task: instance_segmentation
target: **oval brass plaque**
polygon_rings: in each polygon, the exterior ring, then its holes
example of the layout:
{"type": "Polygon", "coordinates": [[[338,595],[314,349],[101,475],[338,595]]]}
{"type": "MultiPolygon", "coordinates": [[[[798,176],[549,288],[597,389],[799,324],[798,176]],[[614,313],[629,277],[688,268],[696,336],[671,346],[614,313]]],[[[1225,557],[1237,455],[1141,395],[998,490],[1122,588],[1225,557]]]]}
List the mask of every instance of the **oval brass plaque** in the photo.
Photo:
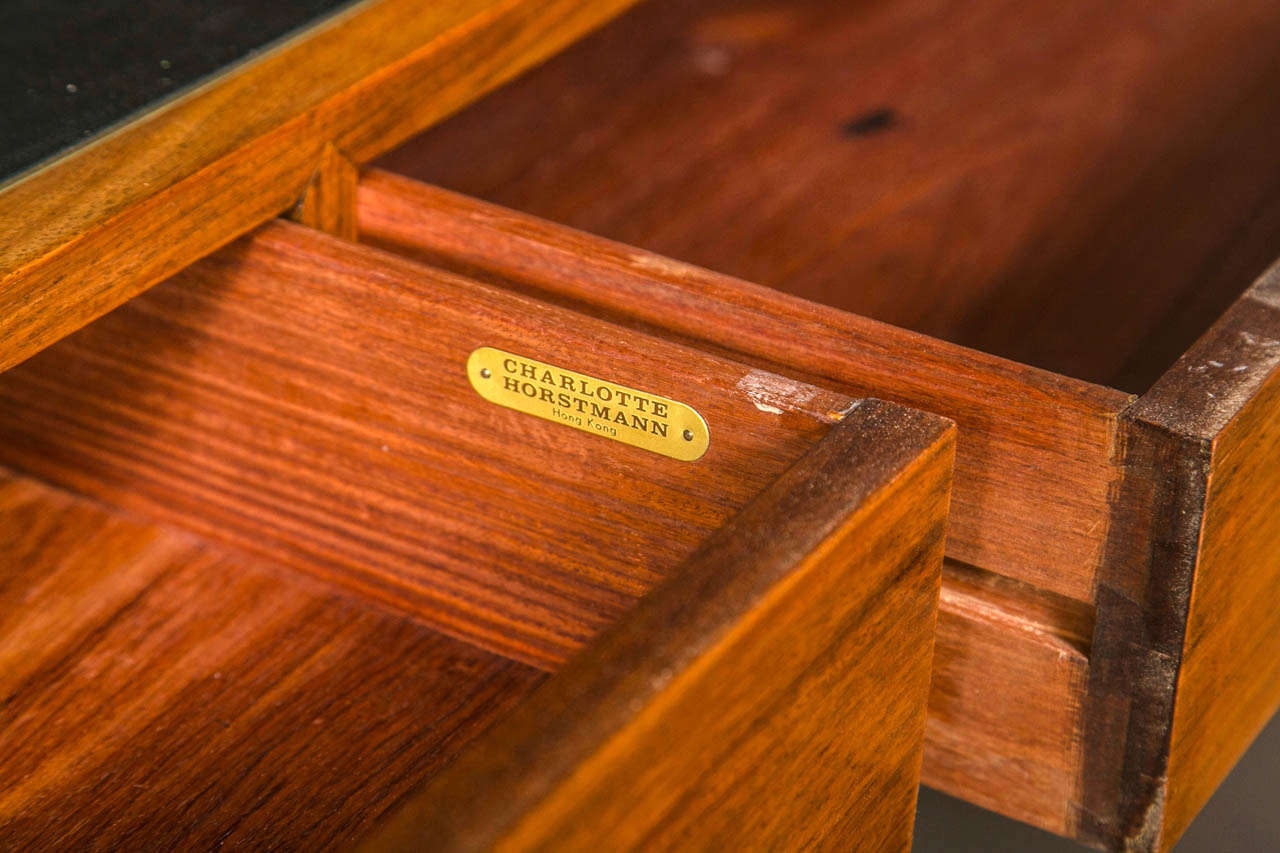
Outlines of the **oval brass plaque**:
{"type": "Polygon", "coordinates": [[[709,429],[700,414],[683,403],[489,347],[481,347],[470,353],[467,365],[468,377],[474,389],[486,400],[519,411],[679,460],[692,461],[702,457],[709,445],[709,429]]]}

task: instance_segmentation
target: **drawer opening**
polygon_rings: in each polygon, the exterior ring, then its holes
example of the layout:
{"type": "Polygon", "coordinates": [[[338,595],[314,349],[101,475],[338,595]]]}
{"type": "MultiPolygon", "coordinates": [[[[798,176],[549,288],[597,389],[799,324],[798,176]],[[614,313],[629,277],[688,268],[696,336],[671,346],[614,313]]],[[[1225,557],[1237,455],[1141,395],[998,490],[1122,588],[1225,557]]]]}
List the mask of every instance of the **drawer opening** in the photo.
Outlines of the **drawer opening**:
{"type": "MultiPolygon", "coordinates": [[[[865,801],[873,831],[907,839],[922,741],[954,437],[949,421],[880,401],[853,399],[281,221],[227,247],[0,376],[0,691],[7,713],[0,735],[5,801],[27,811],[6,836],[21,846],[204,847],[343,847],[368,834],[426,783],[450,785],[443,812],[427,822],[461,832],[505,832],[504,807],[540,808],[525,780],[602,754],[615,730],[655,708],[660,737],[618,760],[627,792],[607,800],[629,810],[638,792],[685,801],[669,784],[634,786],[637,771],[737,746],[786,742],[788,754],[770,761],[795,780],[777,788],[748,761],[718,783],[675,762],[663,772],[701,797],[746,780],[757,787],[741,806],[675,809],[629,823],[631,833],[739,835],[763,797],[810,827],[809,800],[843,815],[865,801]],[[489,402],[470,386],[468,357],[487,345],[694,407],[713,438],[695,462],[666,457],[489,402]],[[840,781],[856,766],[857,785],[805,785],[823,765],[840,781]],[[513,794],[468,788],[478,778],[513,794]]],[[[575,818],[570,826],[602,838],[607,830],[575,818]]],[[[410,832],[424,819],[409,807],[410,832]]]]}
{"type": "MultiPolygon", "coordinates": [[[[792,382],[726,359],[478,283],[286,222],[277,222],[224,249],[0,376],[0,690],[14,724],[0,727],[4,765],[77,844],[82,831],[115,846],[267,845],[270,837],[317,849],[356,839],[608,626],[616,622],[760,495],[797,476],[801,522],[781,512],[743,527],[805,557],[804,520],[823,517],[816,540],[894,556],[866,576],[895,594],[860,602],[837,571],[817,578],[836,590],[821,598],[820,624],[835,606],[865,611],[874,631],[832,621],[831,635],[908,655],[894,675],[912,682],[889,702],[902,717],[859,747],[921,736],[950,470],[951,428],[943,419],[792,382]],[[491,346],[684,403],[703,415],[713,440],[696,463],[674,459],[495,405],[470,387],[466,359],[479,346],[491,346]],[[849,507],[900,480],[916,490],[836,536],[849,507]],[[855,410],[865,419],[835,445],[823,441],[855,410]],[[896,632],[899,616],[911,627],[910,648],[896,632]],[[86,811],[79,791],[99,791],[86,811]]],[[[804,633],[771,623],[774,641],[797,639],[801,663],[827,627],[806,621],[804,633]]],[[[702,618],[695,595],[680,605],[693,623],[702,618]]],[[[671,649],[672,659],[697,659],[700,648],[671,649]]],[[[32,820],[33,847],[50,825],[32,820]]],[[[897,800],[914,802],[914,781],[897,800]]]]}
{"type": "Polygon", "coordinates": [[[667,341],[659,340],[285,222],[277,222],[151,290],[0,377],[0,463],[253,555],[323,577],[486,649],[542,668],[557,665],[619,615],[824,435],[855,401],[667,341]],[[696,462],[677,460],[482,399],[468,378],[468,357],[483,346],[685,404],[701,415],[711,434],[710,446],[696,462]]]}
{"type": "Polygon", "coordinates": [[[926,784],[1066,836],[1092,832],[1080,806],[1111,755],[1090,741],[1099,710],[1089,693],[1094,647],[1105,661],[1115,603],[1100,588],[1142,589],[1144,563],[1128,560],[1130,512],[1145,517],[1125,487],[1141,488],[1145,462],[1128,465],[1126,435],[1145,394],[1218,321],[1280,252],[1280,104],[1272,95],[1280,81],[1280,14],[1273,4],[1176,4],[1155,20],[1140,3],[1035,8],[1005,3],[688,2],[653,0],[386,156],[363,174],[357,196],[361,241],[720,352],[819,386],[889,399],[953,418],[960,429],[923,777],[926,784]]]}
{"type": "Polygon", "coordinates": [[[1145,391],[1280,251],[1280,104],[1272,95],[1280,83],[1280,12],[1274,4],[1176,3],[1154,18],[1142,3],[1054,6],[1001,3],[694,2],[654,0],[381,160],[384,168],[573,227],[1015,361],[1129,392],[1145,391]]]}
{"type": "Polygon", "coordinates": [[[512,290],[562,303],[622,325],[692,342],[800,380],[857,393],[894,398],[953,416],[960,426],[938,625],[923,774],[925,783],[1059,833],[1074,832],[1084,703],[1095,614],[1092,587],[1106,532],[1115,415],[1128,396],[1036,371],[793,297],[376,169],[366,172],[358,190],[361,238],[381,247],[512,290]],[[1035,774],[1034,787],[1017,782],[1027,771],[1035,774]]]}

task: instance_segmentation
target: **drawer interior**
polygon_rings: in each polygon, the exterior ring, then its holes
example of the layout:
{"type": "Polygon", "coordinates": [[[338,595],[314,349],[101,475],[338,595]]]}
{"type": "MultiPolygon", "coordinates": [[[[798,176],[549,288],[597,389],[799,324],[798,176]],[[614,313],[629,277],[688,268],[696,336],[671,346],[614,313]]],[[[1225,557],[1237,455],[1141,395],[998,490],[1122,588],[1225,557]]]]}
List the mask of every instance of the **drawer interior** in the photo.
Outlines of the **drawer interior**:
{"type": "Polygon", "coordinates": [[[611,325],[279,222],[246,241],[201,263],[0,377],[0,463],[269,559],[335,580],[490,649],[542,666],[557,663],[618,614],[818,440],[851,401],[838,393],[809,389],[781,415],[758,409],[737,385],[751,370],[680,345],[619,332],[611,325]],[[720,427],[709,451],[696,465],[630,449],[602,437],[585,446],[583,433],[484,401],[468,383],[466,357],[481,345],[564,365],[685,402],[720,427]]]}
{"type": "Polygon", "coordinates": [[[287,843],[311,849],[330,848],[369,831],[379,814],[454,759],[472,737],[513,707],[546,673],[440,633],[294,572],[286,572],[11,472],[0,473],[0,640],[0,767],[5,772],[0,822],[13,849],[264,849],[287,843]]]}
{"type": "Polygon", "coordinates": [[[651,0],[548,63],[383,158],[385,168],[551,220],[1009,359],[1130,392],[1143,392],[1280,251],[1280,102],[1272,96],[1280,82],[1280,8],[1265,2],[1223,4],[1178,0],[1154,15],[1143,2],[1029,5],[995,0],[975,2],[750,2],[651,0]]]}
{"type": "MultiPolygon", "coordinates": [[[[225,249],[0,376],[0,691],[6,702],[0,745],[5,815],[44,815],[20,821],[11,839],[116,845],[268,847],[282,839],[311,848],[351,841],[410,790],[451,762],[473,738],[676,569],[717,530],[814,448],[856,404],[852,399],[280,221],[225,249]],[[715,439],[695,466],[488,403],[468,384],[467,357],[480,344],[526,354],[684,402],[704,416],[715,439]]],[[[944,491],[930,522],[940,549],[944,491]]],[[[923,690],[929,663],[924,644],[916,666],[923,690]]]]}
{"type": "MultiPolygon", "coordinates": [[[[863,318],[785,296],[778,292],[383,171],[368,170],[356,191],[360,239],[514,291],[538,295],[630,328],[650,330],[673,340],[688,340],[791,376],[875,396],[899,396],[913,405],[947,412],[960,423],[929,703],[923,782],[1062,834],[1071,834],[1081,775],[1081,748],[1096,609],[1090,596],[1107,517],[1115,412],[1128,398],[1116,392],[1071,382],[863,318]]],[[[760,398],[765,408],[786,402],[760,398]]]]}

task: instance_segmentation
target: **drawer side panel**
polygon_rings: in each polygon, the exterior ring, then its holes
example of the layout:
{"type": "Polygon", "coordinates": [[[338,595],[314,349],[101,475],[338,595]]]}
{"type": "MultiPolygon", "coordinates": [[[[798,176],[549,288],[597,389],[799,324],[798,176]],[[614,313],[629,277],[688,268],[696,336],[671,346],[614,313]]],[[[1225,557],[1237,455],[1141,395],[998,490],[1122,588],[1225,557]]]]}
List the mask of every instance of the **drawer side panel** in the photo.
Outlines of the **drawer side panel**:
{"type": "Polygon", "coordinates": [[[492,730],[458,765],[413,797],[367,847],[372,850],[596,850],[604,837],[612,850],[788,848],[906,852],[910,845],[944,528],[952,433],[936,419],[871,399],[859,405],[822,443],[708,542],[677,576],[531,698],[510,721],[492,730]]]}

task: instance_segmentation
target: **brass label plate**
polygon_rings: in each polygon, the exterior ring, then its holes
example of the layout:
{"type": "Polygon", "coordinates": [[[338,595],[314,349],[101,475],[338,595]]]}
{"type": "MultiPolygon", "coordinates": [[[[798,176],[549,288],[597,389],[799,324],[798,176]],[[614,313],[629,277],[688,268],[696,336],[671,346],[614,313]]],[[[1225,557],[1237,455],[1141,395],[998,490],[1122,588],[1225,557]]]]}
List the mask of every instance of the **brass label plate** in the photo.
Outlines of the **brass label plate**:
{"type": "Polygon", "coordinates": [[[490,347],[481,347],[471,352],[467,364],[468,377],[473,388],[485,399],[499,405],[679,460],[692,461],[702,457],[709,445],[709,430],[701,415],[688,405],[663,397],[579,373],[490,347]]]}

